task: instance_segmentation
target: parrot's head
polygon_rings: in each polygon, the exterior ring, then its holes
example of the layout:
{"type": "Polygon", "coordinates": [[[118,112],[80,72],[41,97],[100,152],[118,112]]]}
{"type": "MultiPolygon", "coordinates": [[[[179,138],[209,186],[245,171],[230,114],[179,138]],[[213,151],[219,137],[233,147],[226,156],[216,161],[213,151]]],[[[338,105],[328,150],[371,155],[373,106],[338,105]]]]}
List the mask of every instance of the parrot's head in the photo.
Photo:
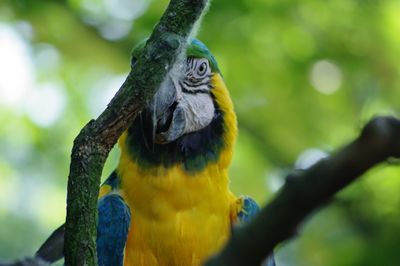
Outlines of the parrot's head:
{"type": "MultiPolygon", "coordinates": [[[[156,167],[161,166],[166,168],[180,164],[189,172],[195,172],[201,170],[210,163],[220,163],[221,167],[227,167],[231,159],[233,146],[237,133],[236,118],[231,100],[220,73],[216,60],[206,46],[197,39],[193,39],[187,44],[185,57],[174,65],[156,93],[153,99],[135,120],[126,133],[121,139],[120,144],[123,152],[127,150],[131,158],[143,167],[156,167]]],[[[133,68],[144,47],[145,41],[133,48],[131,64],[133,68]]]]}

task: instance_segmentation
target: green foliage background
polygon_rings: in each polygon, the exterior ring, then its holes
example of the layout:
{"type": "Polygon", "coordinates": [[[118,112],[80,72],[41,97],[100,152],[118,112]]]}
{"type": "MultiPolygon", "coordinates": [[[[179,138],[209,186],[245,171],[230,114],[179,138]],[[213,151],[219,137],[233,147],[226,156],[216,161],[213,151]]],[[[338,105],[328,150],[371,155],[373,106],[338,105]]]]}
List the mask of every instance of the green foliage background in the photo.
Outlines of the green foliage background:
{"type": "MultiPolygon", "coordinates": [[[[293,168],[303,168],[355,137],[364,123],[376,114],[399,114],[400,92],[400,2],[396,0],[375,1],[371,0],[298,1],[276,0],[213,0],[198,32],[198,38],[207,44],[216,57],[234,101],[239,119],[240,135],[231,172],[231,186],[235,193],[252,195],[261,203],[267,202],[282,184],[285,176],[293,168]]],[[[0,74],[0,259],[11,259],[32,254],[51,231],[64,221],[66,188],[70,152],[74,137],[88,120],[97,116],[121,84],[129,69],[130,47],[149,34],[166,6],[167,0],[66,0],[62,1],[38,0],[2,0],[0,6],[0,74]],[[10,47],[19,53],[23,64],[15,68],[12,52],[10,47]],[[22,83],[26,70],[31,78],[22,83]]],[[[358,182],[341,192],[331,204],[311,217],[299,232],[297,238],[281,245],[276,252],[278,265],[398,265],[400,258],[400,168],[387,163],[372,170],[358,182]]],[[[110,173],[118,161],[118,150],[114,149],[104,171],[104,177],[110,173]]]]}

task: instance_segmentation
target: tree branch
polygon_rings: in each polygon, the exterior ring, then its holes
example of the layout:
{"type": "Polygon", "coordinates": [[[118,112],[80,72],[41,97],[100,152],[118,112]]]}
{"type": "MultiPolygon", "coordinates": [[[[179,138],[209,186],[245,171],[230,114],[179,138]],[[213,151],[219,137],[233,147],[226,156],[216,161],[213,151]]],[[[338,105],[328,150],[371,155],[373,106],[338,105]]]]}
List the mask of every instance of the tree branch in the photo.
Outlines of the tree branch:
{"type": "Polygon", "coordinates": [[[390,157],[400,157],[400,120],[390,117],[377,117],[368,123],[364,128],[361,134],[356,140],[327,158],[320,161],[305,171],[288,176],[285,184],[271,203],[262,209],[259,215],[246,226],[235,230],[229,242],[222,252],[209,260],[205,265],[209,266],[237,266],[260,265],[263,259],[267,257],[276,245],[294,235],[300,223],[312,212],[331,199],[334,194],[339,191],[372,167],[390,157]]]}
{"type": "Polygon", "coordinates": [[[101,173],[106,159],[110,150],[115,144],[122,133],[150,100],[179,55],[183,51],[194,24],[201,15],[207,4],[207,0],[172,0],[155,28],[146,45],[142,54],[121,88],[103,113],[95,120],[90,121],[81,131],[75,140],[72,152],[70,170],[68,181],[67,212],[65,238],[65,259],[66,265],[97,265],[96,249],[97,201],[101,173]]]}

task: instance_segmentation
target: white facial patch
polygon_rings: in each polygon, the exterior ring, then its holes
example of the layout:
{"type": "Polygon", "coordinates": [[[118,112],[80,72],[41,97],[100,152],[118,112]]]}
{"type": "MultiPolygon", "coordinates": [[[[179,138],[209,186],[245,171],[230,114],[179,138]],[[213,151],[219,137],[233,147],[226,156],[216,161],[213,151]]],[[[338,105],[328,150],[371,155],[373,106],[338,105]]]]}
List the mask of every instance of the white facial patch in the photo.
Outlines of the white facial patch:
{"type": "Polygon", "coordinates": [[[185,125],[184,132],[185,134],[197,131],[202,129],[210,124],[214,116],[215,109],[212,98],[209,94],[202,93],[194,94],[189,94],[183,93],[180,101],[177,107],[183,109],[185,118],[185,125]]]}
{"type": "Polygon", "coordinates": [[[171,142],[186,134],[198,131],[208,126],[214,118],[215,110],[213,99],[210,93],[212,86],[210,85],[212,75],[208,60],[204,58],[188,58],[185,66],[187,71],[183,71],[183,65],[180,63],[174,66],[174,67],[165,80],[156,94],[150,109],[153,113],[153,122],[155,126],[153,134],[156,143],[163,144],[171,142]]]}

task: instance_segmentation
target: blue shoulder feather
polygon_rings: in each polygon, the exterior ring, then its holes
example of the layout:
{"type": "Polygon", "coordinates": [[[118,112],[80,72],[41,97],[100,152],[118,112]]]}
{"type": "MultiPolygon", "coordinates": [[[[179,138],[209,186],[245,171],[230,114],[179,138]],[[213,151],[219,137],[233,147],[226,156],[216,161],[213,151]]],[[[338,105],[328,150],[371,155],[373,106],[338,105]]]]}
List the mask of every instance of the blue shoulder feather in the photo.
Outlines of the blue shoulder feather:
{"type": "MultiPolygon", "coordinates": [[[[241,206],[239,212],[238,210],[237,217],[235,223],[235,224],[242,225],[247,223],[260,211],[260,207],[258,205],[251,197],[245,196],[241,196],[240,198],[241,202],[241,206]]],[[[276,266],[273,253],[261,264],[264,266],[276,266]]]]}
{"type": "Polygon", "coordinates": [[[257,203],[250,197],[246,196],[243,196],[239,199],[241,199],[241,208],[237,214],[237,219],[236,223],[239,224],[244,224],[246,223],[258,213],[260,209],[257,203]]]}
{"type": "Polygon", "coordinates": [[[98,214],[97,241],[97,245],[98,265],[103,266],[123,266],[123,258],[125,245],[129,229],[130,221],[130,212],[129,208],[120,195],[114,194],[110,194],[101,198],[98,203],[98,214]]]}

